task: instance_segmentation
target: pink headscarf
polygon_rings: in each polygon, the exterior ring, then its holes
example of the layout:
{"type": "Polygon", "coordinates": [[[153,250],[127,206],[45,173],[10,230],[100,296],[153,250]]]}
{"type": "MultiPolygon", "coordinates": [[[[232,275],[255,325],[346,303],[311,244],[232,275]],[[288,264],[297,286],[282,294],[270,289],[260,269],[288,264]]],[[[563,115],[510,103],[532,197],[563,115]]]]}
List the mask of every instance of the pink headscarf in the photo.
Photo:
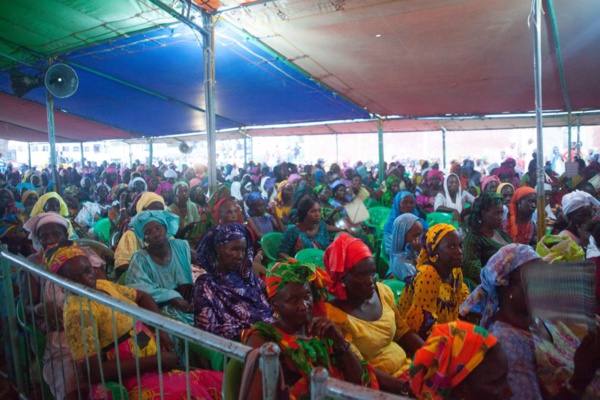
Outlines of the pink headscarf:
{"type": "Polygon", "coordinates": [[[442,172],[438,170],[433,170],[433,169],[429,171],[427,175],[427,184],[430,185],[431,183],[431,178],[434,176],[438,176],[442,184],[444,181],[444,176],[442,172]]]}
{"type": "Polygon", "coordinates": [[[481,188],[482,192],[484,192],[487,185],[492,182],[496,182],[499,186],[501,182],[498,177],[494,175],[490,175],[492,176],[487,176],[481,179],[481,188]]]}

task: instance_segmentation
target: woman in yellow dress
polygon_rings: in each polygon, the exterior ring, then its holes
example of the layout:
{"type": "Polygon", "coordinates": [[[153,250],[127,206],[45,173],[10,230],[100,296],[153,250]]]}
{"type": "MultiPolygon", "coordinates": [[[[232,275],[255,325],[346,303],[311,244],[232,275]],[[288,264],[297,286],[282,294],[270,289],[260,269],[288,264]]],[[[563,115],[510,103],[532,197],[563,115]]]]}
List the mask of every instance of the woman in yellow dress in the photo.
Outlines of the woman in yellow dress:
{"type": "Polygon", "coordinates": [[[409,278],[406,286],[399,300],[398,309],[400,313],[406,320],[410,328],[416,331],[425,340],[435,325],[454,321],[458,319],[458,311],[461,304],[470,295],[467,285],[463,283],[463,276],[461,268],[463,260],[462,238],[453,226],[448,224],[436,224],[428,229],[425,235],[425,245],[420,253],[417,265],[417,274],[413,277],[409,278]]]}

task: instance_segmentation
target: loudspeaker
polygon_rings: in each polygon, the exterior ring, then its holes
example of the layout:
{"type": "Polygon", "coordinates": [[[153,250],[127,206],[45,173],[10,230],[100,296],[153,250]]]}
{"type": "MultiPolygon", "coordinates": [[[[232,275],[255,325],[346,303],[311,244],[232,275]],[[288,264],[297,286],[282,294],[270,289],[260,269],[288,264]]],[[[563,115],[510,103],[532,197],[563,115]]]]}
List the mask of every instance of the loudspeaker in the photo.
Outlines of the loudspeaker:
{"type": "Polygon", "coordinates": [[[47,71],[45,75],[45,86],[52,95],[58,98],[66,98],[72,96],[76,91],[78,87],[78,78],[76,72],[68,65],[59,63],[51,66],[47,71]]]}
{"type": "Polygon", "coordinates": [[[21,98],[31,90],[40,87],[44,86],[44,81],[43,77],[31,76],[25,74],[17,70],[15,67],[10,70],[10,82],[11,88],[13,92],[16,97],[21,98]]]}

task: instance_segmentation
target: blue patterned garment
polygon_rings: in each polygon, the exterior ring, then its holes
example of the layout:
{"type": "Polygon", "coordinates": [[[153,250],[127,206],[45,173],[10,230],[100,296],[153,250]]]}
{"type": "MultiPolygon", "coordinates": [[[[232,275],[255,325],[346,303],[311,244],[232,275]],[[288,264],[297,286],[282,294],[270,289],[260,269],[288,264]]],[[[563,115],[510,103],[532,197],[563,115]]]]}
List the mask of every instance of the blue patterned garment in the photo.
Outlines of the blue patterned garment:
{"type": "Polygon", "coordinates": [[[197,252],[197,264],[208,272],[199,276],[194,285],[193,292],[194,326],[228,339],[240,341],[242,330],[251,327],[255,322],[262,321],[269,323],[274,323],[273,312],[267,300],[266,286],[263,281],[253,273],[253,242],[250,233],[246,227],[238,223],[232,223],[217,226],[206,233],[199,245],[197,252]],[[240,239],[246,239],[246,255],[238,270],[229,272],[218,272],[217,267],[216,246],[240,239]]]}

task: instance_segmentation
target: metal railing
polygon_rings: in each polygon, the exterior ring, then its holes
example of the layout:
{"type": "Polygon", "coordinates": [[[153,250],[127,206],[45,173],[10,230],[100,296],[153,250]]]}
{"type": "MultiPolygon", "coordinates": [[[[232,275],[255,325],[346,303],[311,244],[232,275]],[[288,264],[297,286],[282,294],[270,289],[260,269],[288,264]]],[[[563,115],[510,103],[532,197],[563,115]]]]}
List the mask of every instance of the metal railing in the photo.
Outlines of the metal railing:
{"type": "MultiPolygon", "coordinates": [[[[116,338],[115,319],[114,315],[115,311],[133,318],[134,327],[137,321],[146,324],[154,330],[158,341],[161,330],[185,341],[185,354],[183,362],[187,378],[187,394],[190,399],[189,377],[190,369],[189,356],[191,343],[224,355],[223,370],[229,359],[244,362],[250,347],[212,334],[109,296],[104,293],[67,280],[10,253],[2,245],[0,253],[1,273],[4,296],[1,300],[5,309],[2,314],[2,332],[10,370],[10,377],[21,395],[29,392],[31,381],[36,379],[34,371],[24,371],[23,366],[35,364],[34,358],[38,358],[37,379],[38,384],[44,384],[41,361],[43,354],[28,351],[35,346],[35,337],[31,338],[19,328],[17,302],[13,289],[13,273],[10,266],[17,268],[17,274],[23,273],[27,274],[26,282],[30,282],[29,274],[35,275],[42,281],[47,281],[79,297],[80,308],[84,301],[89,305],[91,301],[109,307],[112,311],[113,329],[116,338]]],[[[316,368],[313,372],[311,382],[312,400],[322,400],[329,398],[353,400],[366,399],[388,400],[405,398],[362,387],[346,382],[331,378],[324,368],[316,368]]],[[[267,342],[261,347],[259,367],[263,373],[263,399],[268,400],[275,400],[279,366],[279,346],[267,342]]],[[[116,384],[123,390],[119,365],[119,382],[106,382],[101,371],[101,383],[108,387],[116,384]]],[[[89,381],[89,359],[86,355],[88,377],[77,377],[81,382],[89,381]]],[[[43,316],[47,324],[53,317],[57,322],[60,317],[56,314],[43,316]]],[[[54,398],[42,390],[43,400],[54,398]]],[[[157,351],[159,370],[161,365],[160,351],[157,351]]],[[[139,361],[135,366],[139,381],[139,361]]],[[[52,369],[60,372],[61,366],[52,366],[52,369]]],[[[78,390],[80,400],[84,398],[82,391],[78,390]]],[[[21,285],[25,279],[17,280],[21,285]]],[[[100,342],[96,341],[96,350],[100,342]]],[[[228,385],[224,380],[224,388],[228,385]]],[[[31,313],[32,320],[36,317],[31,313]]],[[[42,295],[45,310],[45,300],[42,295]]],[[[229,377],[225,374],[224,379],[229,377]]]]}

